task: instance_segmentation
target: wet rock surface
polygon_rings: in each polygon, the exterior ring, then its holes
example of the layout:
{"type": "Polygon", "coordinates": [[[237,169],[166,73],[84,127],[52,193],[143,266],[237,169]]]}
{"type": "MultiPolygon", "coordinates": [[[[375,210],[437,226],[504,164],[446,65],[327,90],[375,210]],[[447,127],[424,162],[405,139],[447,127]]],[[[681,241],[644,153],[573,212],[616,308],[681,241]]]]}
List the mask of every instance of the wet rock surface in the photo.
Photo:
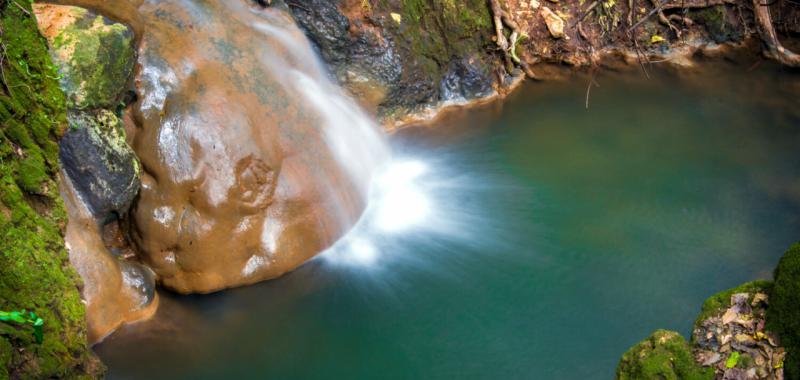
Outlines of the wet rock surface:
{"type": "Polygon", "coordinates": [[[715,372],[715,379],[734,380],[748,380],[761,379],[780,380],[784,379],[784,362],[786,353],[775,334],[765,329],[767,308],[770,303],[766,288],[762,290],[748,293],[735,293],[730,296],[730,305],[718,313],[699,321],[693,332],[693,339],[696,349],[695,357],[698,362],[705,367],[713,368],[715,372]]]}
{"type": "Polygon", "coordinates": [[[288,4],[294,17],[315,45],[334,76],[349,90],[389,124],[425,110],[458,101],[463,102],[494,94],[497,83],[495,58],[490,48],[489,37],[491,22],[485,4],[471,0],[459,6],[443,1],[420,3],[397,1],[375,4],[353,1],[297,0],[288,4]]]}
{"type": "MultiPolygon", "coordinates": [[[[155,275],[151,270],[131,257],[115,254],[102,237],[102,226],[79,195],[72,181],[66,176],[62,176],[61,184],[62,196],[65,202],[68,218],[65,241],[71,263],[76,269],[83,280],[82,297],[84,299],[87,311],[88,338],[91,343],[96,343],[125,323],[147,319],[155,313],[158,303],[158,298],[155,288],[155,275]]],[[[125,241],[120,235],[117,240],[125,241]]],[[[114,220],[109,225],[118,223],[114,220]]],[[[122,247],[128,245],[121,242],[122,247]]]]}

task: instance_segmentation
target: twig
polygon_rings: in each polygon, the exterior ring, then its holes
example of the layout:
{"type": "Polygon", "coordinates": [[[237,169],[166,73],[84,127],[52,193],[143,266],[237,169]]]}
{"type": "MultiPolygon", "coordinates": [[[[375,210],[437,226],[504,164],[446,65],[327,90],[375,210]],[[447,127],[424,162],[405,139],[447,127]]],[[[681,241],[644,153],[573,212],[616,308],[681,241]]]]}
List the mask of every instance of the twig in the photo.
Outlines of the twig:
{"type": "Polygon", "coordinates": [[[588,111],[589,105],[590,91],[593,84],[597,85],[597,84],[594,79],[595,77],[596,69],[592,70],[591,76],[587,87],[587,88],[585,100],[585,107],[588,111]]]}
{"type": "Polygon", "coordinates": [[[14,0],[11,0],[17,7],[29,16],[32,14],[27,10],[24,8],[14,0]]]}
{"type": "Polygon", "coordinates": [[[303,6],[296,3],[291,2],[287,2],[287,5],[290,6],[302,9],[306,11],[307,12],[311,13],[311,11],[307,8],[303,6]]]}
{"type": "MultiPolygon", "coordinates": [[[[585,20],[585,18],[589,16],[589,15],[595,8],[599,3],[598,1],[593,1],[595,2],[592,2],[583,15],[576,23],[585,20]]],[[[575,25],[574,23],[573,26],[575,25]]]]}

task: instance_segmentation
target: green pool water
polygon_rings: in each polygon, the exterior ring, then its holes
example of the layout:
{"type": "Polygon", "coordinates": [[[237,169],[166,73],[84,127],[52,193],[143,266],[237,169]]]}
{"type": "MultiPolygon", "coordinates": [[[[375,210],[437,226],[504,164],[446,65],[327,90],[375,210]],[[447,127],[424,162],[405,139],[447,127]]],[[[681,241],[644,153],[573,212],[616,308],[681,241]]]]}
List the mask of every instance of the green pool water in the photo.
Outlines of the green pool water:
{"type": "Polygon", "coordinates": [[[800,75],[766,64],[754,68],[747,62],[717,63],[696,73],[679,75],[653,66],[648,80],[639,71],[626,74],[598,74],[585,109],[588,77],[577,76],[563,82],[527,83],[502,102],[452,113],[428,127],[406,129],[390,137],[397,160],[415,160],[427,168],[417,180],[432,209],[415,227],[390,233],[364,233],[375,251],[369,261],[354,264],[321,258],[275,281],[209,295],[179,296],[161,292],[161,308],[153,320],[123,328],[95,348],[109,368],[109,379],[334,379],[611,379],[621,353],[657,328],[668,328],[687,335],[705,297],[752,279],[768,278],[784,249],[800,238],[800,75]]]}

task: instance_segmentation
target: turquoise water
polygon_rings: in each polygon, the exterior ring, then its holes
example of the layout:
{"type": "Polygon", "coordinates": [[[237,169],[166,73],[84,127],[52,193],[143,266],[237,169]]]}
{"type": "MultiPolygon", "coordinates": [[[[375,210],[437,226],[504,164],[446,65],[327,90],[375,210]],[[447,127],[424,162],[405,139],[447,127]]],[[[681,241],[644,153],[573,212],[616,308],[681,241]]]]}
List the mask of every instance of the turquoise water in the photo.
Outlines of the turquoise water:
{"type": "Polygon", "coordinates": [[[718,64],[713,70],[680,77],[656,68],[648,81],[639,73],[599,76],[585,109],[587,77],[561,82],[526,84],[501,103],[452,113],[428,127],[407,129],[391,137],[398,160],[413,160],[426,169],[416,180],[431,208],[418,223],[402,231],[379,232],[364,226],[353,233],[371,246],[367,260],[331,259],[328,254],[275,281],[210,295],[178,296],[162,292],[162,306],[154,320],[124,328],[96,347],[114,379],[328,378],[497,379],[610,379],[622,352],[657,328],[668,328],[687,334],[703,300],[713,293],[752,279],[768,278],[782,251],[800,236],[800,75],[764,64],[747,72],[748,65],[718,64]]]}

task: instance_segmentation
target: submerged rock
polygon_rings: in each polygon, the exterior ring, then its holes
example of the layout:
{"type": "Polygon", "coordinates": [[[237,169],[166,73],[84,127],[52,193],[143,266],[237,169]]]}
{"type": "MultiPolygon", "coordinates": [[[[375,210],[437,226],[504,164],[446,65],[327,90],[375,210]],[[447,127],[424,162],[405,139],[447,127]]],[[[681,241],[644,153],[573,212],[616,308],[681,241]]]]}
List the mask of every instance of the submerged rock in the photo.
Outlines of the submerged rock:
{"type": "Polygon", "coordinates": [[[124,129],[120,120],[114,113],[106,110],[93,112],[74,112],[69,115],[70,128],[66,132],[60,143],[60,157],[62,165],[83,199],[87,202],[96,217],[104,221],[112,218],[114,214],[121,215],[125,213],[138,193],[140,185],[140,167],[134,152],[126,142],[124,129]]]}
{"type": "Polygon", "coordinates": [[[616,380],[649,380],[654,379],[677,380],[700,380],[713,378],[713,371],[701,368],[694,360],[690,346],[678,332],[663,330],[657,330],[648,338],[629,349],[621,358],[616,371],[616,380]]]}
{"type": "Polygon", "coordinates": [[[115,108],[120,95],[131,75],[135,59],[135,51],[133,45],[133,32],[131,28],[79,7],[36,4],[35,10],[42,32],[48,40],[52,59],[59,69],[61,76],[61,86],[66,93],[70,107],[81,109],[92,108],[115,108]]]}

